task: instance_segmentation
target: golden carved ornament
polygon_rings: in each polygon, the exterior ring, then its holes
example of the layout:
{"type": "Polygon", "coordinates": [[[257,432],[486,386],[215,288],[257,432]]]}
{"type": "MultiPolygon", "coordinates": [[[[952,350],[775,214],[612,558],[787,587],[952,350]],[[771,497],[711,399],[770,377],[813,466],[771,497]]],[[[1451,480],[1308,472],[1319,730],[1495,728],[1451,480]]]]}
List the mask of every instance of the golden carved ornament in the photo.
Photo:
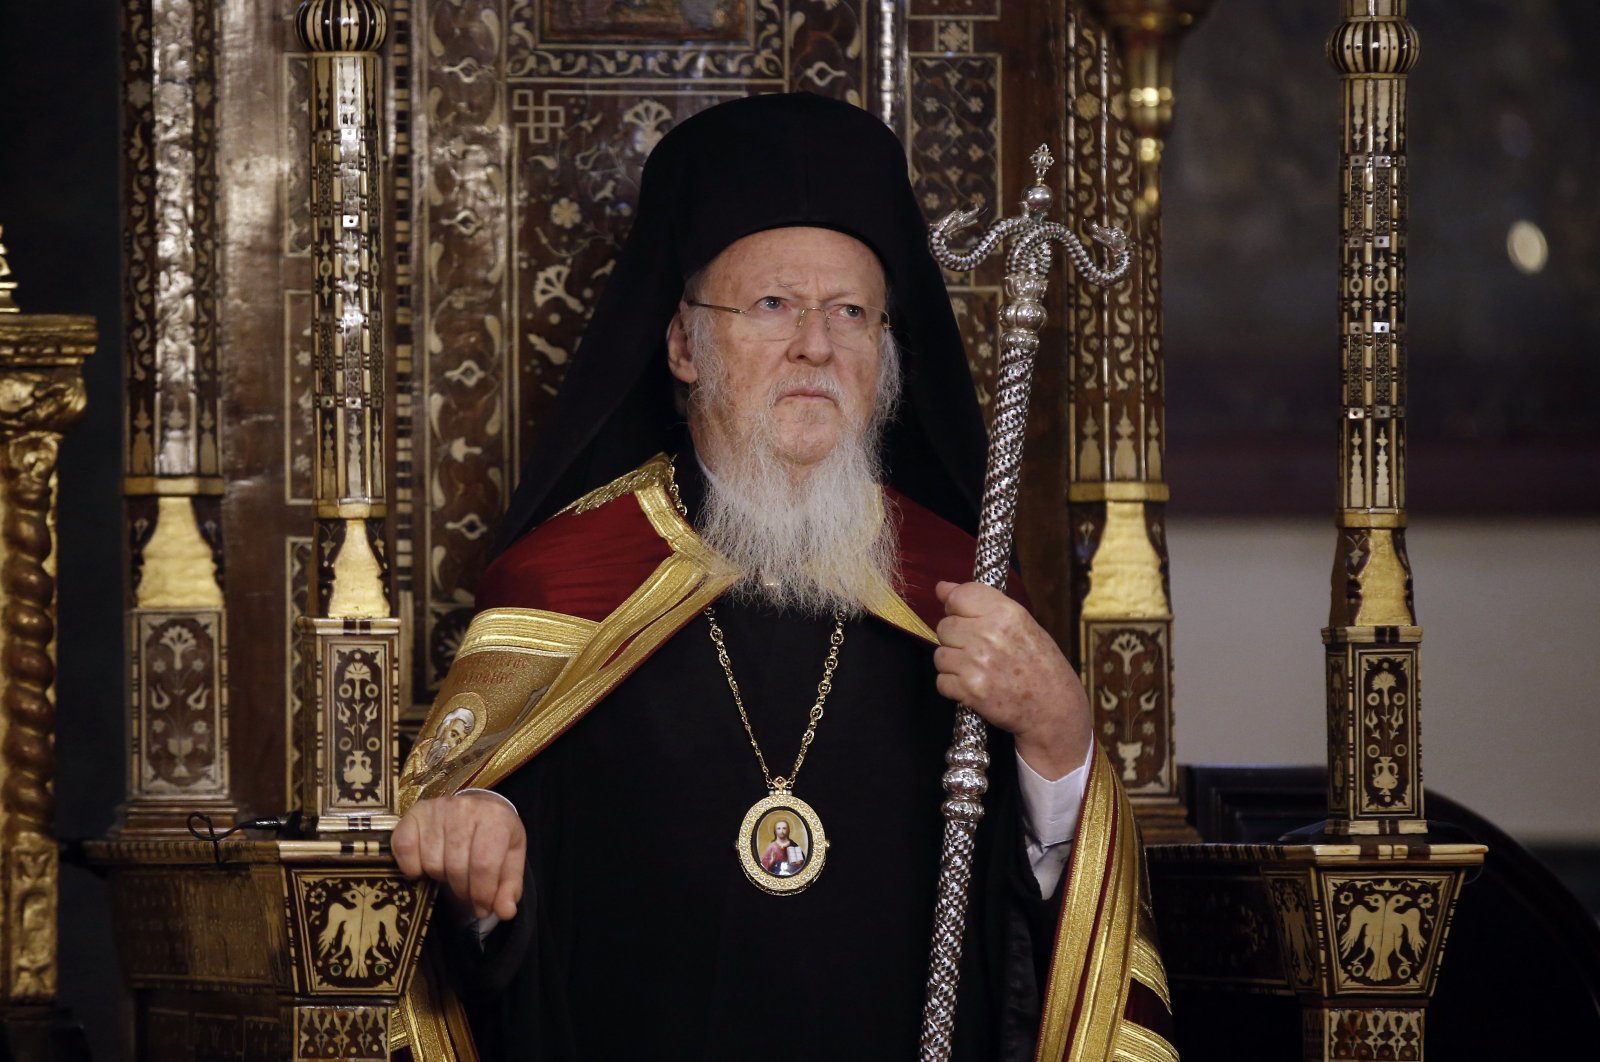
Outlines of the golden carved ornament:
{"type": "Polygon", "coordinates": [[[1353,621],[1355,626],[1413,626],[1416,622],[1409,605],[1411,577],[1402,552],[1404,543],[1396,540],[1396,530],[1372,529],[1367,538],[1368,556],[1360,577],[1360,608],[1353,621]]]}
{"type": "Polygon", "coordinates": [[[86,398],[81,374],[76,367],[37,367],[30,365],[13,369],[6,363],[30,361],[28,350],[20,350],[10,342],[14,325],[30,323],[34,318],[20,316],[0,320],[0,369],[0,434],[35,431],[59,432],[76,422],[85,410],[86,398]]]}
{"type": "Polygon", "coordinates": [[[344,619],[385,617],[389,615],[389,605],[385,591],[381,566],[370,541],[365,522],[361,520],[346,520],[343,539],[333,560],[333,578],[326,607],[327,617],[344,619]]]}
{"type": "Polygon", "coordinates": [[[183,496],[161,496],[158,500],[158,515],[154,532],[143,550],[143,564],[136,594],[137,607],[145,609],[222,608],[222,592],[216,580],[212,549],[201,534],[191,499],[183,496]]]}
{"type": "Polygon", "coordinates": [[[1092,561],[1089,591],[1081,604],[1082,619],[1166,619],[1172,616],[1161,574],[1163,562],[1148,534],[1144,503],[1136,501],[1106,501],[1105,506],[1105,525],[1092,561]]]}
{"type": "Polygon", "coordinates": [[[1126,94],[1128,122],[1136,137],[1135,152],[1142,171],[1138,210],[1151,214],[1159,209],[1159,170],[1164,141],[1171,124],[1176,96],[1172,85],[1178,44],[1183,36],[1210,8],[1214,0],[1100,0],[1095,4],[1117,34],[1125,60],[1126,94]]]}
{"type": "MultiPolygon", "coordinates": [[[[0,621],[0,742],[0,952],[0,1003],[50,1004],[55,996],[58,960],[56,930],[58,871],[57,842],[52,835],[55,713],[53,687],[55,676],[54,487],[61,432],[80,417],[86,404],[80,364],[94,348],[97,336],[92,318],[17,314],[8,297],[16,283],[5,279],[0,288],[0,410],[0,560],[5,572],[5,609],[0,621]]],[[[11,271],[0,256],[0,278],[11,271]]]]}

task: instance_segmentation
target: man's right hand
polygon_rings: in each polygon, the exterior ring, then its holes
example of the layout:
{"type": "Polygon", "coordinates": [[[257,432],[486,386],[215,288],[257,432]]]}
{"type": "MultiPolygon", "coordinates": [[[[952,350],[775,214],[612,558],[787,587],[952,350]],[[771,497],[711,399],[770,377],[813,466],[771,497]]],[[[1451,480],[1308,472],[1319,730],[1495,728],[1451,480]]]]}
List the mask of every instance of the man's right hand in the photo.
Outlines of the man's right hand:
{"type": "Polygon", "coordinates": [[[509,803],[491,794],[464,793],[442,798],[418,801],[403,817],[391,837],[392,849],[402,874],[413,879],[426,875],[444,884],[461,916],[482,918],[492,913],[505,922],[514,917],[522,895],[527,831],[509,803]]]}

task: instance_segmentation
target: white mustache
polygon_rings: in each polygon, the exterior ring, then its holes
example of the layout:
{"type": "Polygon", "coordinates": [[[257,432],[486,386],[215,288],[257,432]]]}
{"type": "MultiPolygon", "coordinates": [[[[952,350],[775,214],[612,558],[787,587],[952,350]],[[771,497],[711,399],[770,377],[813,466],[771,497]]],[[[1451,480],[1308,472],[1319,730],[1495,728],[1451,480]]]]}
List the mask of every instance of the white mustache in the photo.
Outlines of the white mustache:
{"type": "Polygon", "coordinates": [[[767,396],[767,408],[774,408],[784,395],[803,390],[821,392],[842,407],[844,396],[843,389],[835,378],[828,373],[799,371],[787,374],[772,385],[767,396]]]}

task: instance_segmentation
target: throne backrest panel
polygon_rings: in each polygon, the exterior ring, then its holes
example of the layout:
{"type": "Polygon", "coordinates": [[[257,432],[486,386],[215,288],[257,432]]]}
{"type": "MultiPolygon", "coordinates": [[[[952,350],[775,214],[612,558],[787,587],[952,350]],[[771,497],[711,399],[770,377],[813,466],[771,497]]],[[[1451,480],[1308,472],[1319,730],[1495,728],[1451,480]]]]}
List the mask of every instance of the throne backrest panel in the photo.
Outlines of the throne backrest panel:
{"type": "MultiPolygon", "coordinates": [[[[388,317],[392,352],[388,390],[394,476],[387,556],[402,613],[412,618],[407,703],[426,709],[471,615],[475,584],[490,557],[498,519],[607,277],[631,216],[644,157],[675,122],[718,101],[756,92],[809,90],[849,101],[885,118],[908,145],[913,186],[929,218],[975,203],[992,212],[1013,210],[1027,156],[1040,141],[1085,145],[1115,166],[1129,167],[1128,131],[1115,124],[1107,151],[1088,118],[1111,105],[1068,108],[1068,89],[1103,91],[1092,70],[1110,50],[1093,20],[1074,7],[999,0],[551,0],[496,0],[476,4],[391,0],[385,51],[388,317]]],[[[304,603],[311,530],[311,231],[308,203],[308,67],[284,10],[201,3],[217,20],[217,325],[222,416],[224,583],[229,617],[246,620],[226,656],[232,733],[235,795],[244,810],[280,811],[296,768],[298,647],[289,632],[304,603]]],[[[1003,265],[993,258],[973,273],[947,277],[982,399],[989,395],[1003,265]]],[[[1054,434],[1063,419],[1065,359],[1041,359],[1031,476],[1064,504],[1066,447],[1054,434]]],[[[1066,617],[1065,529],[1023,521],[1022,550],[1049,589],[1033,594],[1046,613],[1066,617]]],[[[1070,164],[1053,175],[1061,213],[1084,214],[1070,164]]],[[[1045,340],[1062,349],[1067,303],[1054,288],[1045,340]]],[[[130,409],[131,449],[148,446],[130,409]]],[[[1104,86],[1113,100],[1121,79],[1112,63],[1104,86]]],[[[129,282],[156,284],[133,267],[129,282]]]]}

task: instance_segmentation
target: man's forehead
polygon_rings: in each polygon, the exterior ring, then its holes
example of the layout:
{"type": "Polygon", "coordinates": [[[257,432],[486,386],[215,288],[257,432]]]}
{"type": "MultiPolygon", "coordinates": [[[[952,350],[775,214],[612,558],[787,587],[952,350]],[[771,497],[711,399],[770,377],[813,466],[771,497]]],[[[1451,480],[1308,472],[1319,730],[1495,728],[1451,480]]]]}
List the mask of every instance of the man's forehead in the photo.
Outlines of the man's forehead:
{"type": "Polygon", "coordinates": [[[787,227],[765,230],[743,237],[726,247],[709,265],[711,275],[726,274],[732,281],[769,283],[801,290],[808,289],[820,281],[843,286],[867,285],[881,288],[885,282],[884,272],[877,256],[864,242],[837,230],[808,227],[787,227]]]}

